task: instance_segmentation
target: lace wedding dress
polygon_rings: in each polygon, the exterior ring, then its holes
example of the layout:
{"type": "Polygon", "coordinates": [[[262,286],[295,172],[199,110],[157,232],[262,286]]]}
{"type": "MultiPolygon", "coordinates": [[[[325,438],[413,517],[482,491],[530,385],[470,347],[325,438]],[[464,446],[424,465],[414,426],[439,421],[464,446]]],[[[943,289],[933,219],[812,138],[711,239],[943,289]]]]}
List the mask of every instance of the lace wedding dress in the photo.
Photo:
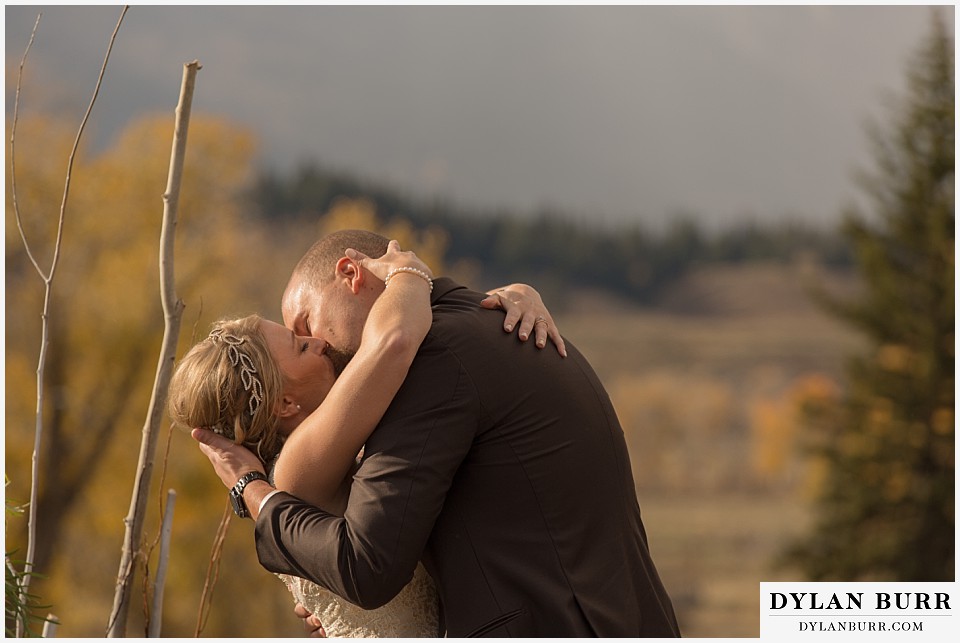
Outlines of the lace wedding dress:
{"type": "Polygon", "coordinates": [[[352,604],[313,582],[294,576],[277,574],[288,588],[296,601],[320,619],[329,638],[411,638],[424,637],[437,638],[439,634],[439,610],[437,594],[432,579],[419,563],[412,579],[395,598],[382,607],[372,610],[365,610],[352,604]]]}

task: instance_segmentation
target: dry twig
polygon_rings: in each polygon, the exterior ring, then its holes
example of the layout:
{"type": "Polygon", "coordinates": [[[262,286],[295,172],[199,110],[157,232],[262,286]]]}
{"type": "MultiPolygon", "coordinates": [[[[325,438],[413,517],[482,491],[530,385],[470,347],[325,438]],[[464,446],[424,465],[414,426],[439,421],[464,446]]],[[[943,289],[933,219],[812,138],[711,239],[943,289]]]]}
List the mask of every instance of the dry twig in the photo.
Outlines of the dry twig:
{"type": "Polygon", "coordinates": [[[199,609],[195,637],[199,637],[204,629],[212,600],[213,591],[219,576],[219,568],[223,546],[229,527],[232,511],[229,503],[226,503],[212,549],[199,609]]]}
{"type": "MultiPolygon", "coordinates": [[[[93,94],[82,120],[68,158],[64,188],[59,213],[55,245],[49,269],[44,271],[37,260],[24,233],[16,190],[15,144],[23,70],[26,58],[33,43],[42,13],[38,15],[28,45],[20,62],[11,129],[10,152],[11,184],[11,195],[17,227],[29,258],[44,284],[45,290],[43,302],[41,341],[37,372],[37,399],[35,437],[31,465],[31,484],[28,521],[28,541],[23,580],[20,586],[20,597],[25,600],[28,593],[35,558],[37,502],[39,481],[39,455],[43,432],[42,412],[43,404],[43,384],[47,352],[49,344],[49,326],[52,285],[59,262],[66,210],[71,184],[73,166],[85,128],[99,93],[113,46],[128,7],[124,5],[119,19],[110,39],[93,94]]],[[[17,636],[24,635],[22,623],[17,623],[17,636]]]]}

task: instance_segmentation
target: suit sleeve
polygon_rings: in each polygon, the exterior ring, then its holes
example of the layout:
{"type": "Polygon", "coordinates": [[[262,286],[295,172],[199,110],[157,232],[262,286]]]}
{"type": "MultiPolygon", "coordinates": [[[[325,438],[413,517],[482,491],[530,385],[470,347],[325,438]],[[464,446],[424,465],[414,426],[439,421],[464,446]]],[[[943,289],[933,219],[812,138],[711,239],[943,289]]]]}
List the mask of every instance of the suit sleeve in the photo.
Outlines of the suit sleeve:
{"type": "Polygon", "coordinates": [[[424,342],[401,389],[365,446],[364,458],[352,484],[348,506],[342,519],[282,493],[269,500],[256,524],[256,545],[261,564],[270,571],[297,575],[313,581],[367,610],[381,606],[394,597],[410,579],[422,554],[457,469],[471,447],[482,414],[474,387],[454,355],[431,333],[424,342]]]}

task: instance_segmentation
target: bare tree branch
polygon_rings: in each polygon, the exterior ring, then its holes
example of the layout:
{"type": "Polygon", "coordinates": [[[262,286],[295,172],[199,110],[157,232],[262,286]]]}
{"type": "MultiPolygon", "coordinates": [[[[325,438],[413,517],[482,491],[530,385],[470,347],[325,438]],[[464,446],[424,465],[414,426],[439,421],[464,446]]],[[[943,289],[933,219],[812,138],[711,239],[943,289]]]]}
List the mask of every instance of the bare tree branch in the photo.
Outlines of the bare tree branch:
{"type": "Polygon", "coordinates": [[[195,637],[199,638],[206,624],[213,593],[219,576],[219,569],[223,546],[230,525],[232,510],[229,503],[226,503],[224,510],[212,548],[199,609],[195,637]]]}
{"type": "MultiPolygon", "coordinates": [[[[32,461],[31,487],[28,523],[28,541],[23,580],[20,589],[20,598],[25,599],[28,593],[35,558],[39,457],[43,431],[42,417],[44,369],[49,341],[49,321],[52,286],[59,259],[74,161],[87,123],[98,96],[112,48],[128,7],[124,6],[108,45],[92,97],[80,125],[68,159],[63,196],[61,202],[54,250],[49,270],[45,274],[34,257],[24,233],[15,192],[15,134],[23,67],[27,54],[32,46],[40,20],[39,14],[21,63],[18,77],[13,124],[11,128],[11,189],[18,229],[29,257],[45,285],[40,352],[37,371],[37,402],[35,436],[32,461]]],[[[22,625],[18,622],[17,635],[23,635],[22,625]]]]}
{"type": "Polygon", "coordinates": [[[108,622],[107,637],[121,637],[125,635],[135,561],[139,553],[157,439],[157,430],[162,420],[164,403],[172,374],[180,325],[184,303],[176,297],[174,281],[174,234],[176,225],[179,195],[196,74],[200,67],[199,61],[184,64],[180,99],[177,106],[170,166],[166,191],[163,196],[164,206],[160,243],[160,284],[165,323],[164,333],[153,392],[143,431],[139,461],[129,513],[125,519],[126,529],[112,613],[108,622]]]}
{"type": "Polygon", "coordinates": [[[41,278],[45,278],[42,270],[33,255],[23,229],[17,196],[15,162],[16,157],[15,150],[16,131],[18,122],[19,105],[24,65],[28,54],[33,44],[42,15],[42,11],[38,15],[26,48],[20,62],[17,81],[11,128],[10,149],[11,197],[16,223],[28,257],[41,278]]]}
{"type": "Polygon", "coordinates": [[[162,607],[164,588],[169,556],[169,550],[172,527],[172,520],[176,497],[176,492],[171,488],[167,493],[167,500],[165,506],[160,537],[160,547],[156,579],[154,587],[152,606],[148,634],[151,638],[160,637],[162,622],[162,607]]]}

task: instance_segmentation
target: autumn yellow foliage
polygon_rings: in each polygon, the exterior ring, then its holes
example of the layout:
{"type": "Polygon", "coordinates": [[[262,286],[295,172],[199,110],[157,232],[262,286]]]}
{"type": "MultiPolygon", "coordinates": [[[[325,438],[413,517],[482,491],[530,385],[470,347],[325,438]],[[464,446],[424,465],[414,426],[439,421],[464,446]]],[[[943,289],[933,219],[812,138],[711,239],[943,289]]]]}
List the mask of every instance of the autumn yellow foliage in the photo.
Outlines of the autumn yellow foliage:
{"type": "MultiPolygon", "coordinates": [[[[163,323],[159,300],[158,242],[172,131],[171,115],[145,118],[130,124],[116,141],[101,152],[81,151],[75,166],[64,231],[62,257],[53,285],[44,412],[45,433],[40,456],[40,490],[36,570],[45,577],[30,588],[60,617],[62,636],[99,636],[105,632],[120,555],[123,521],[129,504],[144,418],[155,372],[163,323]]],[[[280,287],[295,256],[279,262],[271,233],[241,209],[241,196],[249,186],[255,142],[249,131],[222,120],[200,115],[191,124],[177,235],[176,261],[177,291],[187,304],[181,351],[218,316],[276,309],[280,287]]],[[[224,490],[188,436],[178,431],[161,440],[160,456],[170,446],[164,482],[161,462],[155,467],[157,503],[152,504],[146,538],[155,538],[159,501],[168,486],[179,490],[164,616],[164,635],[192,636],[209,551],[225,499],[224,490]]],[[[7,189],[6,472],[9,477],[8,499],[27,500],[36,398],[36,379],[43,284],[28,262],[13,217],[7,189]]],[[[28,241],[41,266],[48,265],[63,186],[65,160],[72,133],[55,118],[30,116],[19,121],[16,159],[18,200],[28,241]]],[[[224,635],[274,633],[295,624],[292,617],[274,623],[290,610],[283,587],[257,564],[250,541],[250,524],[236,524],[227,546],[221,582],[265,588],[256,601],[278,616],[253,623],[235,621],[233,609],[214,610],[209,628],[224,635]]],[[[17,519],[7,526],[7,550],[24,550],[25,522],[17,519]]],[[[221,589],[220,599],[232,601],[231,592],[221,589]]]]}
{"type": "MultiPolygon", "coordinates": [[[[119,560],[124,517],[129,505],[144,419],[155,373],[163,325],[159,291],[159,233],[174,119],[160,115],[132,122],[110,146],[99,152],[82,151],[76,163],[68,205],[61,260],[53,287],[44,415],[45,434],[41,455],[37,571],[46,577],[32,587],[60,618],[62,636],[99,636],[105,632],[119,560]]],[[[176,235],[175,271],[177,295],[186,303],[180,342],[181,355],[217,318],[257,312],[278,320],[280,295],[293,266],[313,240],[338,228],[373,228],[415,250],[436,272],[442,272],[446,237],[441,229],[416,230],[403,219],[381,217],[368,200],[340,200],[304,232],[302,222],[272,227],[246,208],[244,197],[250,191],[256,143],[250,131],[219,118],[194,115],[190,126],[176,235]]],[[[225,490],[187,434],[169,429],[160,442],[145,546],[156,538],[161,499],[170,487],[178,491],[162,633],[166,636],[194,635],[211,548],[226,499],[225,490]]],[[[43,283],[29,264],[13,215],[7,217],[7,346],[6,469],[11,481],[7,496],[24,502],[29,495],[43,283]]],[[[286,589],[256,562],[250,522],[235,521],[227,539],[206,631],[223,636],[266,636],[300,631],[286,589]],[[237,616],[255,611],[263,616],[253,620],[237,616]]],[[[55,117],[29,117],[18,122],[17,193],[26,238],[42,266],[51,252],[64,177],[58,159],[65,158],[74,134],[55,117]]],[[[25,549],[25,521],[16,521],[8,527],[7,549],[25,549]]],[[[128,633],[135,635],[145,617],[135,609],[128,633]]],[[[152,555],[137,580],[152,577],[156,552],[152,555]]]]}

